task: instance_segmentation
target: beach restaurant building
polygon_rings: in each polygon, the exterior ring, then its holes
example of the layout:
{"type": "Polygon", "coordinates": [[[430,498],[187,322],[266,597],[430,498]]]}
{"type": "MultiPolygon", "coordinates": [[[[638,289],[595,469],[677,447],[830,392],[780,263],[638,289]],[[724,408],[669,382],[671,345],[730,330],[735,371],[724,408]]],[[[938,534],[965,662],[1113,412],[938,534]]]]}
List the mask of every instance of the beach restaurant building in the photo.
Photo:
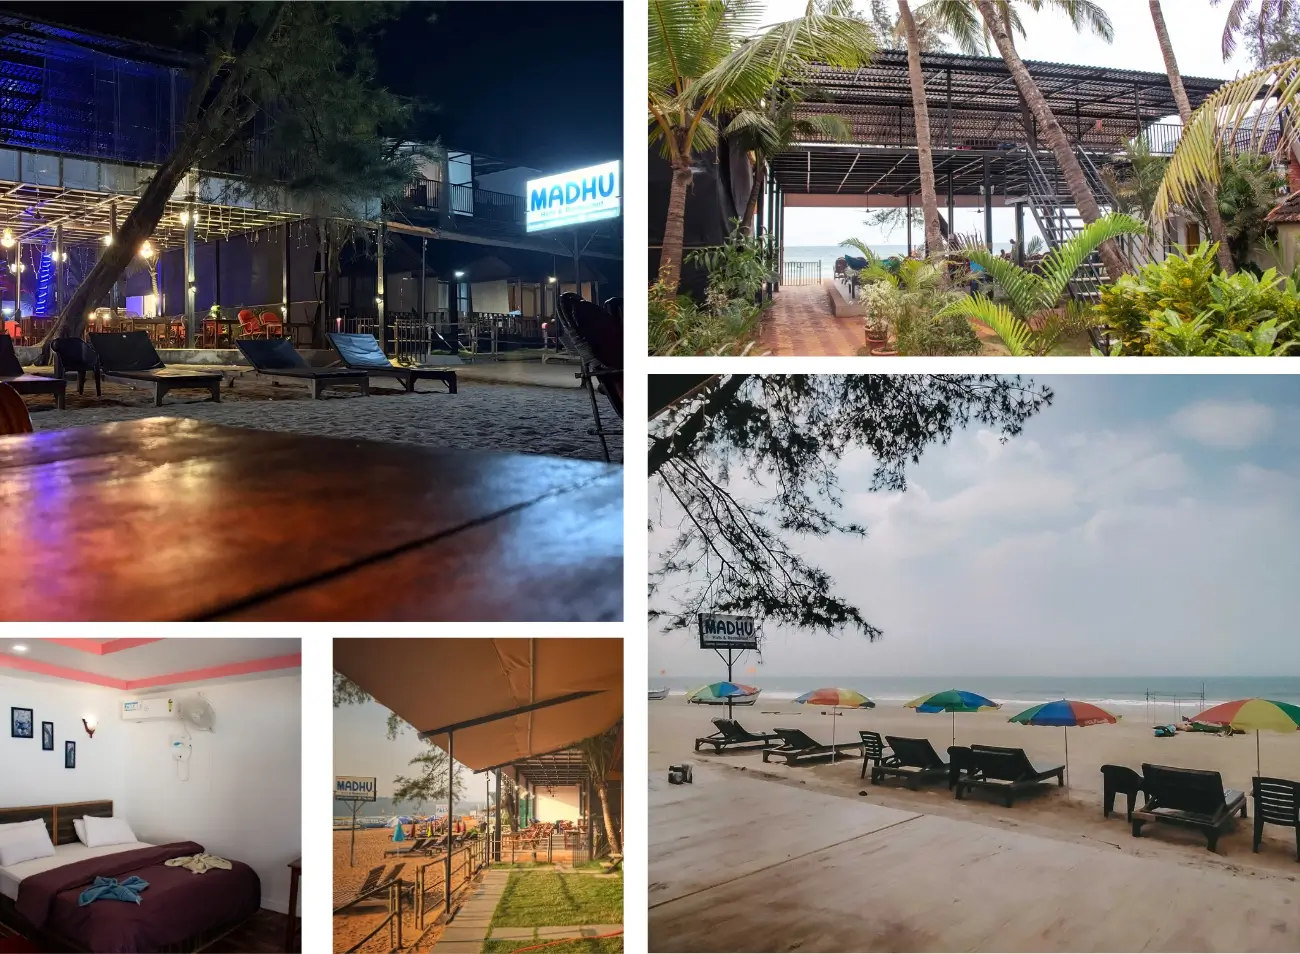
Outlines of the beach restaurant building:
{"type": "MultiPolygon", "coordinates": [[[[621,294],[621,219],[614,216],[567,228],[529,229],[528,182],[547,178],[544,171],[465,151],[436,147],[398,201],[360,203],[347,219],[320,220],[285,190],[251,186],[253,174],[276,180],[255,134],[240,152],[202,164],[173,193],[160,223],[117,286],[90,314],[91,330],[146,330],[169,360],[227,362],[235,360],[233,341],[242,335],[285,336],[302,349],[324,348],[329,330],[370,331],[389,351],[415,359],[456,339],[463,349],[500,351],[542,344],[542,327],[564,291],[578,291],[590,301],[621,294]]],[[[0,110],[0,300],[5,330],[20,347],[38,343],[81,281],[88,275],[148,180],[179,139],[194,61],[187,54],[129,40],[70,29],[10,13],[0,13],[0,76],[7,92],[0,110]]]]}

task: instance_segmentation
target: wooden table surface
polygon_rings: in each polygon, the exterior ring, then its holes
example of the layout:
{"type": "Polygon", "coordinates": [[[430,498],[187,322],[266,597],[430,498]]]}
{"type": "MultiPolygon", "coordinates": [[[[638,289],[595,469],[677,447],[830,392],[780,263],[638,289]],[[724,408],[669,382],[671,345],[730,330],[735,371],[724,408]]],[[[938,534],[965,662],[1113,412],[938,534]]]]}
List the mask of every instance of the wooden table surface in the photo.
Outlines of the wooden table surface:
{"type": "Polygon", "coordinates": [[[0,620],[209,620],[216,619],[465,621],[622,620],[623,520],[621,467],[555,457],[446,450],[406,444],[324,438],[221,426],[180,418],[159,418],[0,438],[0,555],[4,584],[0,594],[0,620]]]}

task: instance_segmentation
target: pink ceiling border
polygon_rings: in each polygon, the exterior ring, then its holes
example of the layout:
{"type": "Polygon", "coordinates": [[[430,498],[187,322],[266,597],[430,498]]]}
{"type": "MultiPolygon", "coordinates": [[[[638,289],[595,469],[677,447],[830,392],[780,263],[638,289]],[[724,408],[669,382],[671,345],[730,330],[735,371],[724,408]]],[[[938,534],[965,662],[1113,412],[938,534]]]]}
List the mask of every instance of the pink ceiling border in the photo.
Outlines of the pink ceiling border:
{"type": "Polygon", "coordinates": [[[105,655],[160,641],[162,638],[130,638],[108,639],[78,638],[46,638],[41,640],[96,655],[105,655]]]}
{"type": "Polygon", "coordinates": [[[0,668],[49,676],[124,691],[210,680],[234,676],[301,667],[301,653],[292,654],[227,664],[131,680],[126,680],[82,671],[73,668],[46,663],[16,655],[0,652],[0,668]]]}

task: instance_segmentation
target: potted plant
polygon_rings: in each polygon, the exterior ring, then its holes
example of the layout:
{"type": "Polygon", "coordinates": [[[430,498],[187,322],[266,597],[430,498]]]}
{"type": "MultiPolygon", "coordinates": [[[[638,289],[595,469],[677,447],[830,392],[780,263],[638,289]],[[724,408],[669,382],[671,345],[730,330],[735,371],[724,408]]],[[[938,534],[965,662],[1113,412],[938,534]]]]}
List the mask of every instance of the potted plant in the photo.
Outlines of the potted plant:
{"type": "Polygon", "coordinates": [[[889,325],[885,318],[878,312],[873,312],[866,317],[865,328],[865,338],[867,346],[873,350],[887,346],[889,335],[889,325]]]}

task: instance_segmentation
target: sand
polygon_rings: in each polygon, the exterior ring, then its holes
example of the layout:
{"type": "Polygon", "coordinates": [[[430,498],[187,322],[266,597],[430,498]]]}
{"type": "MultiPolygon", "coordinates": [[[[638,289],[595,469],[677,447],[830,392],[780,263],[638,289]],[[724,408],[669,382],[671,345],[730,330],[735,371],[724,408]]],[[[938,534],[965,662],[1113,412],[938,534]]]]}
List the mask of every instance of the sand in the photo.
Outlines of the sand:
{"type": "MultiPolygon", "coordinates": [[[[958,802],[943,784],[912,792],[898,784],[873,785],[860,778],[861,758],[788,768],[780,761],[764,764],[756,752],[692,753],[694,738],[712,733],[710,717],[726,716],[726,707],[688,706],[680,695],[649,703],[650,772],[659,776],[669,764],[691,760],[742,770],[750,776],[889,807],[974,821],[992,826],[1030,831],[1051,837],[1109,845],[1127,854],[1171,858],[1181,863],[1300,876],[1293,830],[1267,825],[1260,853],[1251,853],[1251,821],[1240,821],[1219,840],[1218,854],[1209,853],[1199,832],[1168,825],[1147,826],[1141,839],[1133,838],[1124,817],[1126,796],[1116,796],[1118,813],[1103,819],[1101,764],[1126,765],[1140,771],[1143,762],[1220,771],[1226,786],[1249,792],[1255,771],[1256,741],[1253,734],[1226,737],[1190,732],[1159,740],[1139,708],[1117,724],[1069,730],[1070,789],[1047,787],[1007,808],[978,792],[958,802]]],[[[1007,724],[1008,710],[956,716],[957,744],[981,743],[1023,747],[1032,759],[1054,765],[1064,762],[1063,729],[1007,724]]],[[[858,729],[929,739],[942,755],[952,740],[952,717],[947,714],[920,714],[892,705],[870,710],[842,710],[837,718],[836,741],[856,740],[858,729]]],[[[829,744],[833,735],[831,709],[760,700],[756,707],[735,708],[736,719],[753,732],[789,725],[829,744]]],[[[1260,734],[1264,776],[1300,779],[1300,732],[1260,734]]],[[[1157,721],[1172,720],[1172,709],[1157,721]]]]}
{"type": "MultiPolygon", "coordinates": [[[[233,389],[222,387],[222,404],[212,404],[198,391],[175,391],[168,395],[162,408],[155,408],[146,392],[106,381],[101,399],[94,397],[91,383],[85,395],[76,395],[75,385],[69,388],[66,412],[54,411],[50,397],[28,397],[27,402],[36,432],[164,415],[186,417],[220,424],[315,435],[402,442],[469,449],[510,451],[603,460],[599,440],[587,432],[594,426],[588,396],[579,389],[461,381],[456,395],[446,394],[437,383],[421,382],[421,392],[409,395],[376,383],[367,399],[350,390],[328,390],[320,401],[311,400],[305,387],[273,386],[268,382],[246,376],[233,389]]],[[[622,436],[610,436],[610,452],[616,462],[622,459],[622,436]]],[[[618,422],[602,402],[602,420],[616,428],[618,422]]]]}
{"type": "MultiPolygon", "coordinates": [[[[394,849],[390,829],[370,829],[356,832],[355,865],[349,866],[350,831],[335,831],[333,843],[333,882],[335,899],[343,899],[354,894],[374,867],[385,864],[385,878],[396,864],[405,863],[400,879],[409,887],[415,885],[416,869],[435,859],[384,857],[384,851],[394,849]]],[[[407,894],[403,901],[402,951],[415,950],[427,951],[437,940],[443,929],[433,924],[441,904],[442,861],[440,855],[426,872],[426,931],[420,932],[407,894]]],[[[346,951],[382,922],[388,912],[386,894],[382,894],[333,917],[334,949],[337,953],[346,951]]],[[[376,954],[389,951],[389,933],[386,928],[359,950],[364,954],[376,954]]],[[[459,892],[464,886],[464,869],[453,877],[453,885],[459,892]]]]}

